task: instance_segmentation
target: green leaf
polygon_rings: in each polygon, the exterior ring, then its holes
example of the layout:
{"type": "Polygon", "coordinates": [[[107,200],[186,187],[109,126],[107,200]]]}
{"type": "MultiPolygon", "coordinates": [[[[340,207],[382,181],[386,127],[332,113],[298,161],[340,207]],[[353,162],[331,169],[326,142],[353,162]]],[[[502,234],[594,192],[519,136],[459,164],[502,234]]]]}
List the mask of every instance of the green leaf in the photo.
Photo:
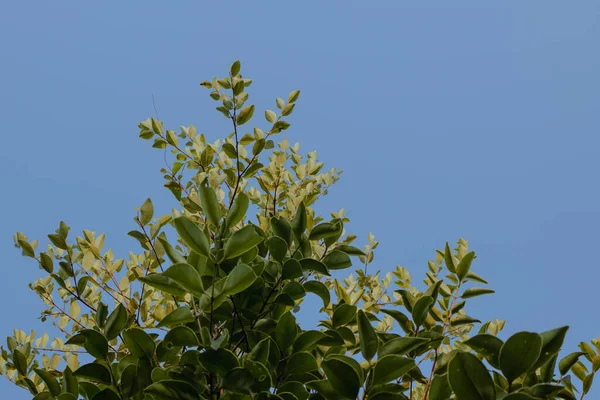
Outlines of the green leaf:
{"type": "Polygon", "coordinates": [[[317,362],[314,356],[308,352],[304,351],[292,354],[287,363],[287,374],[299,373],[303,373],[318,370],[317,362]]]}
{"type": "Polygon", "coordinates": [[[199,345],[198,339],[196,335],[193,330],[186,326],[178,326],[173,328],[165,335],[164,340],[166,342],[171,343],[176,346],[184,346],[191,347],[199,345]]]}
{"type": "Polygon", "coordinates": [[[366,254],[360,249],[356,247],[348,245],[340,245],[335,248],[335,249],[343,252],[349,255],[354,256],[366,256],[366,254]]]}
{"type": "Polygon", "coordinates": [[[496,400],[496,393],[493,381],[485,365],[475,356],[469,353],[463,352],[458,352],[452,359],[448,366],[448,381],[457,399],[458,400],[496,400]]]}
{"type": "Polygon", "coordinates": [[[73,372],[69,366],[66,367],[63,373],[63,391],[72,394],[77,398],[79,394],[79,385],[77,379],[73,376],[73,372]]]}
{"type": "Polygon", "coordinates": [[[407,316],[401,312],[396,310],[388,310],[382,309],[381,311],[386,314],[389,315],[397,321],[404,332],[409,333],[414,332],[415,327],[411,320],[407,316]]]}
{"type": "Polygon", "coordinates": [[[499,360],[499,365],[501,370],[508,381],[511,382],[528,371],[534,366],[540,355],[542,347],[542,339],[540,335],[536,333],[526,332],[520,332],[513,335],[505,342],[500,351],[499,360]]]}
{"type": "Polygon", "coordinates": [[[64,237],[57,234],[49,234],[48,237],[52,244],[58,248],[63,250],[67,250],[68,246],[64,237]]]}
{"type": "Polygon", "coordinates": [[[302,333],[298,336],[293,345],[293,351],[296,352],[304,350],[311,350],[315,348],[320,340],[327,338],[327,336],[323,332],[312,330],[302,332],[302,333]]]}
{"type": "Polygon", "coordinates": [[[444,258],[446,265],[447,269],[452,273],[456,273],[456,269],[455,267],[453,258],[452,253],[448,244],[446,242],[444,254],[444,258]]]}
{"type": "Polygon", "coordinates": [[[97,309],[95,317],[96,325],[100,328],[102,329],[104,327],[108,313],[108,309],[105,303],[100,302],[97,307],[97,309]]]}
{"type": "Polygon", "coordinates": [[[434,301],[431,296],[424,296],[419,298],[413,307],[412,314],[414,322],[417,327],[421,326],[427,317],[433,305],[434,301]]]}
{"type": "Polygon", "coordinates": [[[223,388],[231,392],[242,394],[250,394],[250,387],[254,384],[255,380],[253,374],[247,369],[238,367],[228,371],[223,380],[223,388]]]}
{"type": "Polygon", "coordinates": [[[244,124],[249,121],[252,117],[255,109],[254,105],[250,105],[245,107],[240,110],[238,116],[237,114],[236,122],[237,120],[237,125],[240,126],[244,124]]]}
{"type": "Polygon", "coordinates": [[[291,223],[292,229],[298,238],[300,238],[306,229],[307,225],[307,216],[306,209],[305,205],[303,201],[301,201],[298,206],[296,213],[291,223]]]}
{"type": "MultiPolygon", "coordinates": [[[[328,380],[316,380],[307,382],[306,386],[311,389],[317,392],[319,396],[327,400],[340,400],[338,391],[336,391],[328,380]]],[[[346,397],[343,399],[345,400],[348,398],[346,397]]],[[[316,400],[319,397],[315,397],[316,400]]]]}
{"type": "Polygon", "coordinates": [[[352,305],[343,303],[338,306],[334,311],[332,318],[332,323],[334,329],[347,324],[355,320],[356,315],[357,311],[357,307],[352,305]]]}
{"type": "Polygon", "coordinates": [[[238,359],[231,351],[221,348],[217,349],[208,349],[198,355],[198,358],[201,365],[210,372],[214,373],[220,376],[224,376],[231,370],[239,366],[238,359]]]}
{"type": "Polygon", "coordinates": [[[569,328],[568,326],[564,326],[558,328],[543,332],[539,335],[542,337],[542,348],[539,359],[533,369],[536,369],[542,366],[561,350],[566,334],[569,328]]]}
{"type": "Polygon", "coordinates": [[[352,366],[348,363],[338,359],[329,359],[322,362],[321,366],[325,373],[332,388],[338,393],[350,399],[355,399],[357,396],[362,384],[359,375],[352,366]]]}
{"type": "Polygon", "coordinates": [[[51,373],[47,371],[42,369],[34,368],[35,373],[43,380],[51,394],[54,396],[58,396],[61,392],[61,388],[58,382],[51,373]]]}
{"type": "Polygon", "coordinates": [[[413,359],[408,358],[397,355],[388,355],[379,359],[375,365],[373,373],[373,385],[386,383],[399,378],[411,371],[416,365],[413,359]]]}
{"type": "Polygon", "coordinates": [[[23,353],[20,350],[16,349],[12,352],[13,362],[13,363],[19,374],[23,376],[27,376],[27,359],[23,353]]]}
{"type": "Polygon", "coordinates": [[[157,327],[170,326],[189,323],[194,321],[194,317],[189,307],[190,306],[180,306],[164,317],[157,325],[157,327]]]}
{"type": "Polygon", "coordinates": [[[101,383],[104,383],[109,385],[112,383],[111,374],[107,367],[101,364],[97,363],[90,363],[84,365],[80,367],[75,371],[73,373],[74,376],[84,378],[101,383]]]}
{"type": "Polygon", "coordinates": [[[495,291],[491,289],[474,287],[475,288],[470,288],[464,291],[461,297],[464,299],[470,298],[482,295],[488,294],[495,293],[495,291]]]}
{"type": "Polygon", "coordinates": [[[128,312],[122,304],[119,304],[115,310],[110,314],[106,322],[104,329],[104,333],[108,341],[112,340],[116,338],[126,326],[128,319],[128,312]]]}
{"type": "Polygon", "coordinates": [[[152,384],[145,389],[144,392],[152,396],[153,400],[198,400],[200,397],[196,389],[191,385],[183,381],[175,380],[163,380],[152,384]]]}
{"type": "Polygon", "coordinates": [[[163,247],[167,255],[171,262],[176,263],[185,263],[186,261],[185,257],[178,252],[177,250],[172,247],[165,237],[159,236],[157,239],[163,247]]]}
{"type": "Polygon", "coordinates": [[[315,226],[311,231],[309,236],[309,240],[318,240],[333,236],[339,233],[339,228],[337,225],[330,222],[324,222],[315,226]]]}
{"type": "Polygon", "coordinates": [[[207,216],[209,222],[213,224],[214,226],[218,226],[221,218],[220,209],[220,205],[215,192],[213,188],[207,185],[200,185],[199,191],[200,199],[204,214],[207,216]]]}
{"type": "Polygon", "coordinates": [[[283,265],[282,270],[282,274],[281,279],[285,280],[290,279],[295,279],[301,277],[303,274],[302,266],[298,260],[291,258],[286,261],[283,265]]]}
{"type": "Polygon", "coordinates": [[[582,355],[586,355],[588,353],[582,352],[574,352],[569,354],[560,360],[559,365],[559,371],[561,375],[562,376],[566,375],[569,371],[577,362],[582,355]]]}
{"type": "Polygon", "coordinates": [[[456,267],[456,272],[458,277],[461,281],[468,275],[470,268],[472,262],[475,256],[475,252],[470,252],[466,254],[465,254],[459,263],[456,267]]]}
{"type": "Polygon", "coordinates": [[[288,245],[285,240],[277,236],[273,236],[266,240],[266,244],[269,250],[269,252],[276,261],[282,262],[286,255],[288,250],[288,245]]]}
{"type": "Polygon", "coordinates": [[[90,400],[121,400],[120,396],[110,387],[108,387],[104,389],[95,394],[94,397],[90,400]]]}
{"type": "Polygon", "coordinates": [[[379,351],[378,357],[383,357],[387,355],[404,355],[430,341],[428,338],[418,337],[398,337],[385,342],[379,351]]]}
{"type": "Polygon", "coordinates": [[[239,192],[236,196],[232,205],[227,214],[225,221],[225,225],[228,229],[232,228],[245,217],[249,204],[249,199],[247,195],[243,192],[239,192]]]}
{"type": "Polygon", "coordinates": [[[330,273],[326,266],[321,262],[317,260],[310,258],[305,258],[299,261],[304,271],[305,270],[310,271],[314,271],[322,275],[330,276],[330,273]]]}
{"type": "Polygon", "coordinates": [[[178,284],[172,279],[167,277],[160,274],[150,274],[145,277],[137,278],[143,283],[153,287],[162,291],[166,293],[174,295],[180,297],[185,295],[188,292],[178,284]]]}
{"type": "Polygon", "coordinates": [[[188,247],[197,253],[210,259],[210,246],[207,238],[200,228],[193,222],[183,216],[181,216],[174,219],[174,225],[179,235],[188,247]]]}
{"type": "Polygon", "coordinates": [[[90,355],[96,358],[104,358],[108,353],[108,341],[102,333],[91,329],[86,329],[78,332],[64,343],[69,344],[82,345],[90,355]]]}
{"type": "Polygon", "coordinates": [[[474,350],[479,354],[485,357],[490,363],[493,367],[498,368],[499,358],[500,351],[504,343],[500,339],[495,336],[488,334],[478,334],[465,341],[464,344],[470,347],[474,350]]]}
{"type": "Polygon", "coordinates": [[[140,209],[140,217],[139,219],[142,226],[144,226],[148,224],[152,219],[154,214],[154,208],[152,202],[150,198],[148,198],[143,204],[140,209]]]}
{"type": "Polygon", "coordinates": [[[251,225],[247,225],[236,232],[234,232],[225,244],[224,251],[224,259],[230,259],[241,255],[245,253],[262,242],[265,239],[257,232],[255,227],[251,225]]]}
{"type": "Polygon", "coordinates": [[[245,264],[237,264],[233,269],[227,277],[222,290],[222,293],[229,296],[237,294],[249,287],[253,284],[257,277],[254,272],[252,268],[245,264]]]}
{"type": "Polygon", "coordinates": [[[138,328],[131,328],[123,331],[123,339],[125,344],[129,350],[132,355],[138,358],[141,358],[145,356],[152,360],[156,347],[154,340],[143,330],[138,328]]]}
{"type": "Polygon", "coordinates": [[[41,254],[40,252],[40,264],[45,271],[49,273],[53,273],[53,259],[46,253],[42,252],[41,254]]]}
{"type": "Polygon", "coordinates": [[[241,65],[240,60],[236,61],[231,65],[230,70],[231,76],[234,77],[238,75],[240,71],[241,65]]]}
{"type": "Polygon", "coordinates": [[[377,352],[379,345],[377,334],[375,330],[372,326],[367,316],[363,310],[359,310],[357,314],[357,321],[360,344],[360,349],[363,356],[366,360],[370,361],[374,357],[377,352]]]}
{"type": "Polygon", "coordinates": [[[326,265],[329,270],[335,270],[344,269],[350,267],[352,264],[349,256],[345,253],[337,250],[333,250],[323,259],[323,263],[326,265]]]}
{"type": "Polygon", "coordinates": [[[428,400],[445,400],[449,399],[452,393],[452,390],[448,381],[447,376],[435,375],[431,383],[428,400]]]}
{"type": "Polygon", "coordinates": [[[183,288],[188,292],[191,293],[197,297],[200,297],[204,292],[202,281],[200,275],[196,269],[187,263],[178,263],[169,267],[162,275],[174,281],[178,285],[183,288]]]}
{"type": "Polygon", "coordinates": [[[274,217],[270,219],[270,225],[274,235],[279,237],[286,241],[288,247],[292,244],[293,238],[293,233],[292,228],[288,221],[281,217],[274,217]]]}
{"type": "Polygon", "coordinates": [[[275,335],[276,341],[280,349],[284,351],[290,347],[294,342],[298,333],[298,329],[296,324],[296,320],[292,313],[288,311],[281,316],[278,321],[276,326],[275,335]]]}
{"type": "MultiPolygon", "coordinates": [[[[317,295],[322,299],[324,308],[328,306],[330,302],[330,293],[326,286],[321,282],[314,280],[312,281],[308,281],[303,284],[305,291],[313,293],[317,295]]],[[[284,265],[284,272],[285,270],[285,263],[284,265]]]]}

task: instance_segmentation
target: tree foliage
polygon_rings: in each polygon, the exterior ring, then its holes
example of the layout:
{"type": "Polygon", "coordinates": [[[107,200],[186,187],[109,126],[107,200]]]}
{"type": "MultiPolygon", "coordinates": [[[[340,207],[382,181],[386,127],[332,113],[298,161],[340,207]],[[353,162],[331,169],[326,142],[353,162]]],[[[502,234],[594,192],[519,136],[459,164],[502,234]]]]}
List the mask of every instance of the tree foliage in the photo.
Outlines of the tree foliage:
{"type": "Polygon", "coordinates": [[[139,124],[141,138],[172,154],[172,161],[162,171],[166,186],[178,203],[171,214],[157,215],[150,198],[143,202],[134,219],[136,228],[128,233],[140,246],[125,259],[104,248],[105,235],[86,230],[75,238],[63,221],[44,248],[20,232],[13,238],[25,257],[35,258],[45,275],[29,286],[43,300],[42,320],[51,322],[63,335],[53,339],[18,330],[7,341],[0,358],[3,376],[29,391],[34,399],[146,399],[150,400],[177,399],[363,399],[466,400],[583,398],[590,388],[595,373],[600,367],[600,342],[581,343],[580,351],[559,357],[567,326],[543,332],[516,332],[503,341],[497,336],[505,322],[494,319],[483,323],[466,313],[471,299],[494,292],[476,271],[476,257],[462,238],[453,250],[447,243],[428,263],[423,292],[413,285],[409,272],[400,266],[385,275],[370,269],[378,243],[371,233],[365,246],[354,247],[355,236],[346,232],[348,221],[343,209],[326,218],[316,214],[312,205],[338,180],[341,170],[325,170],[315,151],[302,156],[299,145],[274,139],[288,128],[300,91],[276,99],[276,110],[265,110],[263,128],[249,127],[256,119],[255,106],[248,104],[250,80],[240,76],[240,62],[234,62],[227,77],[202,82],[218,105],[216,110],[231,122],[232,133],[212,143],[193,126],[181,127],[179,134],[152,117],[139,124]],[[303,329],[298,322],[306,296],[315,296],[321,305],[318,329],[303,329]],[[354,271],[342,279],[343,271],[354,267],[354,271]]]}

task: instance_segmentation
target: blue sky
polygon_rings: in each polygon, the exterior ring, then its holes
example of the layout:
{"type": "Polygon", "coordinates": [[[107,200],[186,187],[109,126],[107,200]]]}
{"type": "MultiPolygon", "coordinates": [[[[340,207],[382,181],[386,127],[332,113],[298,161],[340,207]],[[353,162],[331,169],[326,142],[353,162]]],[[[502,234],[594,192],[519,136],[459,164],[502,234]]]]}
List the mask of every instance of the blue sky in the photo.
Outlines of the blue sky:
{"type": "MultiPolygon", "coordinates": [[[[386,272],[401,264],[420,282],[435,249],[464,236],[478,255],[473,270],[487,278],[497,294],[472,301],[471,312],[475,317],[507,319],[506,331],[530,330],[539,331],[571,324],[565,351],[574,351],[577,343],[600,335],[596,291],[600,275],[596,248],[600,241],[599,134],[600,77],[600,4],[595,1],[532,1],[524,2],[440,1],[379,1],[297,2],[264,1],[210,5],[207,1],[90,3],[74,2],[1,2],[0,49],[0,112],[3,132],[0,156],[3,220],[0,226],[3,282],[0,301],[4,306],[0,337],[10,335],[13,328],[45,330],[37,318],[41,303],[26,285],[40,274],[37,267],[13,248],[12,234],[18,230],[41,240],[64,219],[78,232],[85,228],[108,234],[107,242],[121,257],[137,245],[125,234],[133,228],[134,208],[151,196],[158,212],[168,212],[175,204],[161,182],[162,155],[137,137],[137,123],[153,114],[152,95],[164,124],[170,127],[193,124],[208,136],[217,139],[230,131],[199,82],[225,72],[231,62],[240,58],[244,75],[254,79],[250,97],[259,109],[273,108],[275,98],[296,89],[303,91],[286,136],[291,142],[300,141],[305,152],[316,149],[327,166],[343,169],[342,179],[318,207],[325,215],[344,206],[353,222],[347,228],[365,241],[369,231],[380,241],[374,265],[386,272]]],[[[2,398],[27,399],[29,395],[1,380],[2,398]]]]}

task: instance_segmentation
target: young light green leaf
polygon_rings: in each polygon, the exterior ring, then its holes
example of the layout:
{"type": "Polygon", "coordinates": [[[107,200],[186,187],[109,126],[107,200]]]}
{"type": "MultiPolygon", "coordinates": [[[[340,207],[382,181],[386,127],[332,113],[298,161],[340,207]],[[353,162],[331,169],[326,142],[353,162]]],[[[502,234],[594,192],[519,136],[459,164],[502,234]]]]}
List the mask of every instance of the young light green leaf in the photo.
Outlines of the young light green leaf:
{"type": "Polygon", "coordinates": [[[141,207],[140,210],[140,217],[139,219],[142,226],[146,225],[151,221],[154,214],[154,208],[152,202],[150,198],[148,198],[141,207]]]}

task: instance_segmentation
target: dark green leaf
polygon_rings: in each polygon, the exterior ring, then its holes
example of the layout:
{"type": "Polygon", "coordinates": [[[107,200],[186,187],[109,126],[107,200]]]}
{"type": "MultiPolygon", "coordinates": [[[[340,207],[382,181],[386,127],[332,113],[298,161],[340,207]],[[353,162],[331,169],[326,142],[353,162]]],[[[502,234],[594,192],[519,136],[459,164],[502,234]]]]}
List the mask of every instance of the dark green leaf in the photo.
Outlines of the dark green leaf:
{"type": "Polygon", "coordinates": [[[64,344],[70,344],[83,345],[89,354],[96,358],[104,358],[108,353],[108,342],[106,338],[99,332],[91,329],[87,329],[78,332],[68,340],[64,344]]]}
{"type": "MultiPolygon", "coordinates": [[[[330,302],[330,293],[326,286],[320,281],[312,280],[314,281],[309,281],[303,284],[304,288],[307,292],[315,293],[317,295],[322,299],[324,308],[328,306],[330,302]]],[[[284,266],[284,273],[285,271],[285,266],[287,263],[284,266]]]]}
{"type": "Polygon", "coordinates": [[[465,299],[474,297],[487,294],[495,293],[495,291],[491,289],[482,288],[478,288],[477,287],[473,288],[470,288],[464,291],[461,297],[465,299]]]}
{"type": "Polygon", "coordinates": [[[542,338],[542,348],[539,359],[534,367],[535,370],[543,365],[555,355],[559,352],[561,348],[565,338],[567,332],[569,328],[567,325],[562,327],[543,332],[540,334],[542,338]]]}
{"type": "Polygon", "coordinates": [[[448,244],[446,242],[444,254],[444,258],[446,265],[447,269],[452,273],[456,273],[456,269],[455,267],[453,258],[452,253],[448,244]]]}
{"type": "Polygon", "coordinates": [[[288,243],[283,239],[277,236],[273,236],[266,240],[266,244],[272,257],[277,261],[282,262],[286,255],[288,250],[288,243]]]}
{"type": "Polygon", "coordinates": [[[164,340],[166,342],[171,343],[176,346],[186,346],[190,347],[199,345],[198,339],[196,335],[193,330],[186,326],[178,326],[173,328],[165,335],[164,340]]]}
{"type": "Polygon", "coordinates": [[[236,232],[234,232],[225,244],[224,251],[224,259],[230,259],[242,255],[263,241],[263,237],[257,232],[255,227],[251,225],[247,225],[236,232]]]}
{"type": "Polygon", "coordinates": [[[295,318],[292,313],[288,311],[281,316],[277,323],[275,334],[276,341],[282,351],[284,351],[291,346],[294,342],[296,338],[298,332],[295,318]]]}
{"type": "Polygon", "coordinates": [[[183,381],[175,380],[162,380],[162,381],[154,383],[147,387],[144,392],[152,396],[154,400],[199,400],[200,398],[199,394],[193,386],[183,381]]]}
{"type": "Polygon", "coordinates": [[[126,345],[130,351],[133,356],[140,358],[145,356],[152,360],[156,347],[154,340],[143,330],[138,328],[131,328],[123,332],[123,339],[126,345]]]}
{"type": "Polygon", "coordinates": [[[226,228],[232,228],[245,217],[249,204],[249,198],[245,193],[241,192],[237,194],[235,199],[231,207],[228,212],[225,222],[226,228]]]}
{"type": "Polygon", "coordinates": [[[377,334],[363,310],[359,310],[357,314],[357,321],[360,344],[360,349],[363,356],[366,360],[370,361],[374,357],[377,352],[379,345],[377,334]]]}
{"type": "Polygon", "coordinates": [[[299,261],[295,259],[291,258],[286,261],[283,265],[282,270],[282,279],[284,280],[291,279],[295,279],[301,277],[303,273],[302,267],[299,261]]]}
{"type": "Polygon", "coordinates": [[[174,219],[174,225],[179,235],[188,247],[199,254],[204,256],[210,259],[210,245],[207,238],[200,228],[193,222],[183,216],[181,216],[174,219]]]}
{"type": "Polygon", "coordinates": [[[466,277],[469,272],[471,264],[475,256],[475,252],[470,252],[466,254],[465,254],[459,263],[456,267],[456,272],[458,277],[461,281],[466,277]]]}
{"type": "Polygon", "coordinates": [[[354,320],[357,312],[357,307],[355,306],[343,303],[337,307],[334,311],[332,318],[332,323],[334,329],[347,324],[354,320]]]}
{"type": "Polygon", "coordinates": [[[323,262],[329,270],[336,270],[348,268],[352,265],[350,258],[347,254],[341,251],[335,250],[326,255],[323,262]]]}
{"type": "Polygon", "coordinates": [[[306,208],[303,200],[298,206],[296,213],[291,223],[292,229],[296,235],[299,239],[306,229],[307,225],[307,217],[306,208]]]}
{"type": "Polygon", "coordinates": [[[104,328],[104,332],[106,339],[110,341],[116,338],[126,326],[128,319],[128,312],[122,304],[119,304],[115,310],[110,314],[107,320],[104,328]]]}
{"type": "Polygon", "coordinates": [[[373,385],[386,383],[401,377],[413,369],[416,365],[413,359],[408,358],[397,355],[388,355],[379,359],[375,365],[373,375],[373,385]]]}
{"type": "Polygon", "coordinates": [[[174,281],[178,285],[190,293],[199,298],[204,292],[202,281],[200,275],[196,269],[187,263],[178,263],[169,267],[162,275],[174,281]]]}
{"type": "Polygon", "coordinates": [[[406,315],[399,311],[395,310],[380,310],[385,314],[389,315],[397,321],[404,332],[409,333],[414,332],[414,325],[410,319],[406,315]]]}
{"type": "Polygon", "coordinates": [[[338,359],[329,359],[322,362],[321,366],[325,373],[332,388],[338,393],[348,398],[352,399],[356,399],[362,383],[359,375],[351,365],[338,359]]]}
{"type": "Polygon", "coordinates": [[[90,363],[82,366],[72,373],[77,377],[82,377],[94,381],[110,385],[112,381],[111,378],[111,374],[107,367],[101,364],[97,363],[90,363]]]}
{"type": "Polygon", "coordinates": [[[540,355],[542,347],[542,339],[540,335],[536,333],[526,332],[520,332],[513,335],[505,342],[500,351],[499,362],[499,366],[507,380],[511,382],[529,370],[534,366],[540,355]]]}
{"type": "Polygon", "coordinates": [[[224,376],[231,370],[239,366],[238,359],[231,351],[221,348],[217,349],[208,349],[199,354],[198,358],[202,366],[210,372],[214,373],[220,376],[224,376]]]}
{"type": "Polygon", "coordinates": [[[51,394],[54,396],[58,396],[61,392],[61,388],[58,382],[51,373],[47,371],[42,369],[34,368],[35,373],[43,380],[51,394]]]}
{"type": "Polygon", "coordinates": [[[253,115],[255,109],[254,105],[250,105],[245,107],[240,110],[238,115],[237,116],[236,120],[238,125],[242,125],[249,121],[253,115]]]}
{"type": "Polygon", "coordinates": [[[330,276],[329,270],[327,268],[323,263],[317,260],[310,258],[305,258],[299,261],[304,271],[305,270],[310,271],[314,271],[318,273],[323,275],[330,276]]]}
{"type": "Polygon", "coordinates": [[[205,214],[209,222],[213,224],[214,226],[218,226],[221,218],[220,209],[220,205],[215,192],[213,188],[209,186],[205,185],[200,185],[199,192],[200,199],[204,214],[205,214]]]}
{"type": "Polygon", "coordinates": [[[504,344],[501,339],[489,334],[478,334],[465,341],[464,344],[470,347],[478,353],[483,356],[487,358],[490,363],[493,367],[498,368],[500,350],[504,344]]]}
{"type": "Polygon", "coordinates": [[[464,352],[458,352],[450,362],[448,366],[448,381],[457,399],[458,400],[496,400],[496,395],[494,383],[487,369],[483,363],[472,354],[464,352]]]}
{"type": "Polygon", "coordinates": [[[177,308],[167,315],[158,323],[157,327],[170,326],[189,323],[194,321],[194,317],[189,307],[190,306],[182,306],[177,308]]]}
{"type": "Polygon", "coordinates": [[[415,304],[413,308],[412,313],[413,319],[417,327],[421,326],[427,317],[433,305],[434,301],[432,297],[428,296],[424,296],[419,298],[415,304]]]}
{"type": "Polygon", "coordinates": [[[287,363],[287,374],[300,373],[308,372],[313,371],[318,369],[317,361],[313,355],[308,352],[304,351],[294,353],[289,359],[287,363]]]}
{"type": "Polygon", "coordinates": [[[398,337],[385,342],[379,351],[378,356],[380,358],[390,354],[399,355],[404,355],[430,341],[428,338],[418,337],[398,337]]]}
{"type": "Polygon", "coordinates": [[[237,294],[241,292],[252,285],[257,278],[252,268],[245,264],[237,264],[233,269],[227,277],[223,286],[222,294],[229,296],[237,294]]]}
{"type": "Polygon", "coordinates": [[[142,282],[146,284],[162,291],[166,293],[171,294],[177,296],[183,296],[188,292],[178,284],[172,279],[167,277],[160,274],[150,274],[145,277],[137,278],[142,282]]]}

